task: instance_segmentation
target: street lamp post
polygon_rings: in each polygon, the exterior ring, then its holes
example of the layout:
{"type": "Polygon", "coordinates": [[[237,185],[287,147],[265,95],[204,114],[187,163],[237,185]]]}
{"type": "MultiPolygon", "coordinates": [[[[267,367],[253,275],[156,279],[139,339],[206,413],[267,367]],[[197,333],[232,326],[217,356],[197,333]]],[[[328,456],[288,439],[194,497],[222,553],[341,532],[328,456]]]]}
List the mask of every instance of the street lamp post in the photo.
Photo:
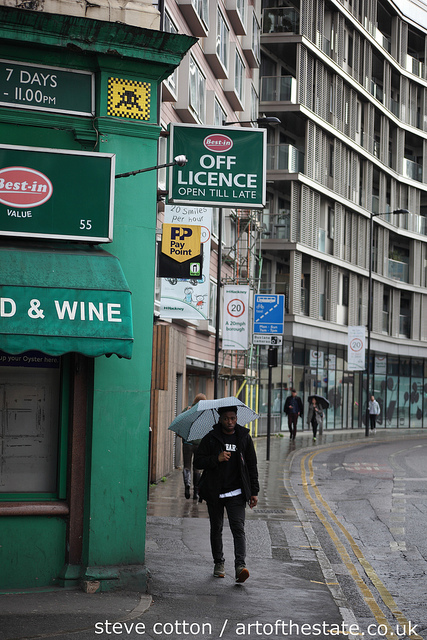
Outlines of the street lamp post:
{"type": "Polygon", "coordinates": [[[256,124],[261,127],[268,125],[276,126],[282,123],[279,118],[272,116],[264,116],[254,120],[240,121],[229,122],[223,119],[223,126],[228,126],[238,124],[242,125],[243,124],[256,124]]]}
{"type": "MultiPolygon", "coordinates": [[[[369,409],[370,387],[371,343],[372,313],[372,270],[373,248],[373,218],[390,212],[382,213],[376,213],[370,212],[370,225],[369,248],[369,270],[368,293],[367,326],[367,362],[366,366],[367,378],[367,386],[366,390],[367,394],[366,413],[365,436],[369,437],[369,409]]],[[[392,215],[406,213],[410,212],[406,209],[397,209],[391,212],[392,215]]]]}
{"type": "MultiPolygon", "coordinates": [[[[220,311],[221,295],[222,255],[222,227],[223,209],[219,208],[218,233],[218,254],[217,277],[216,313],[215,342],[214,369],[214,398],[218,398],[219,388],[219,355],[220,351],[219,340],[219,333],[220,329],[219,325],[221,316],[220,311]]],[[[254,120],[229,122],[223,119],[223,127],[238,124],[256,124],[260,127],[264,127],[268,125],[275,126],[281,123],[279,118],[271,116],[257,118],[254,120]]]]}

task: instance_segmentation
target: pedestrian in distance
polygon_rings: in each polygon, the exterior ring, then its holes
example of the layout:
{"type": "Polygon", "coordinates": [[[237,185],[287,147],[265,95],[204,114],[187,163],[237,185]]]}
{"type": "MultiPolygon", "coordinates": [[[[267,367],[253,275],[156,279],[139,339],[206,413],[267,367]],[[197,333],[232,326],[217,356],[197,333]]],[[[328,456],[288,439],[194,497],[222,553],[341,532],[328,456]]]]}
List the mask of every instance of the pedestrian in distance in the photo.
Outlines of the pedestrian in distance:
{"type": "Polygon", "coordinates": [[[246,564],[245,509],[247,503],[252,508],[257,505],[259,489],[257,460],[253,442],[248,429],[237,424],[237,406],[218,408],[219,421],[209,433],[201,440],[195,459],[196,467],[204,470],[199,485],[199,497],[207,502],[210,525],[210,540],[214,566],[214,577],[225,578],[225,562],[222,539],[224,515],[224,509],[226,510],[234,542],[234,561],[236,582],[242,583],[250,576],[246,564]]]}
{"type": "Polygon", "coordinates": [[[376,425],[377,417],[380,413],[380,408],[379,404],[375,399],[374,395],[372,394],[370,398],[369,405],[369,410],[370,430],[374,433],[376,433],[376,425]]]}
{"type": "Polygon", "coordinates": [[[322,431],[323,421],[323,412],[317,402],[316,398],[313,397],[308,411],[307,418],[307,425],[312,427],[313,436],[313,440],[316,440],[317,433],[318,427],[320,432],[322,431]]]}
{"type": "MultiPolygon", "coordinates": [[[[191,495],[191,480],[193,475],[193,499],[198,500],[198,486],[202,472],[194,466],[194,458],[197,452],[200,440],[190,441],[183,440],[182,450],[183,452],[183,470],[184,490],[185,498],[189,499],[191,495]]],[[[203,400],[207,400],[205,394],[199,392],[195,397],[192,405],[187,407],[185,411],[189,409],[200,401],[203,400]]]]}
{"type": "Polygon", "coordinates": [[[297,428],[298,417],[303,415],[303,405],[301,399],[297,394],[295,389],[293,387],[291,390],[291,396],[288,396],[285,402],[284,411],[288,418],[288,427],[291,439],[295,439],[297,428]]]}

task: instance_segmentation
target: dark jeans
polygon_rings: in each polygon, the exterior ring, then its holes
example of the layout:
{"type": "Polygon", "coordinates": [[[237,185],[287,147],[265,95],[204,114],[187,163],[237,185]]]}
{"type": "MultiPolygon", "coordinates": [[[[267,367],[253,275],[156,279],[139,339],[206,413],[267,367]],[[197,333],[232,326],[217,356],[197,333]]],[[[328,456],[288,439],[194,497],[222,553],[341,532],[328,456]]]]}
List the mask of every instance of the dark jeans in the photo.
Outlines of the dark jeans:
{"type": "MultiPolygon", "coordinates": [[[[183,476],[185,485],[191,486],[191,474],[192,460],[193,460],[198,448],[198,445],[187,443],[183,443],[183,476]]],[[[200,481],[201,473],[199,470],[195,469],[193,464],[193,486],[196,490],[200,481]]]]}
{"type": "Polygon", "coordinates": [[[235,566],[244,565],[246,556],[245,519],[245,501],[243,495],[239,495],[229,498],[219,499],[218,503],[208,503],[208,510],[210,521],[210,539],[213,559],[215,563],[224,561],[222,533],[223,529],[224,513],[224,508],[226,509],[230,527],[234,541],[235,566]]]}
{"type": "Polygon", "coordinates": [[[370,429],[373,430],[376,428],[376,421],[377,415],[375,414],[369,414],[370,424],[370,429]]]}
{"type": "Polygon", "coordinates": [[[297,429],[298,413],[290,413],[292,412],[288,413],[288,426],[291,437],[295,437],[297,429]]]}
{"type": "Polygon", "coordinates": [[[317,431],[318,425],[317,420],[313,419],[312,419],[311,423],[313,435],[313,436],[315,439],[317,435],[317,431]]]}

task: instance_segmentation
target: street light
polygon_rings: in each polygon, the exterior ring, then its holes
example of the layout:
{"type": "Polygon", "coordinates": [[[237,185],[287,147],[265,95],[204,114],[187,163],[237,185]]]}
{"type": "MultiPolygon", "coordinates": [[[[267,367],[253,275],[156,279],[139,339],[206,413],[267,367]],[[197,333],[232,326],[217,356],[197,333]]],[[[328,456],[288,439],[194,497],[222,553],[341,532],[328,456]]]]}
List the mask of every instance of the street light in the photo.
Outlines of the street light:
{"type": "Polygon", "coordinates": [[[367,364],[366,368],[367,374],[367,396],[366,413],[365,436],[369,437],[369,408],[370,386],[370,361],[371,351],[370,346],[371,338],[372,316],[372,265],[373,243],[373,220],[376,216],[391,214],[393,215],[398,214],[409,213],[408,209],[397,209],[391,212],[379,213],[370,212],[370,227],[369,250],[369,275],[368,288],[367,331],[367,364]]]}
{"type": "MultiPolygon", "coordinates": [[[[218,262],[217,267],[217,284],[216,307],[215,345],[214,364],[214,398],[217,399],[218,395],[219,369],[219,354],[220,350],[219,343],[219,333],[221,294],[221,282],[222,260],[222,222],[223,210],[221,206],[218,212],[218,249],[217,258],[218,262]]],[[[262,127],[268,125],[274,126],[281,123],[280,119],[276,117],[261,117],[254,120],[229,122],[223,120],[223,126],[227,126],[237,124],[257,124],[262,127]]]]}
{"type": "Polygon", "coordinates": [[[115,175],[115,178],[122,178],[136,175],[141,173],[164,168],[177,165],[183,167],[188,161],[185,155],[177,155],[172,162],[166,163],[143,169],[132,171],[125,173],[115,175]]]}
{"type": "Polygon", "coordinates": [[[253,120],[241,121],[228,122],[225,120],[223,120],[223,126],[228,126],[238,124],[258,124],[258,126],[272,125],[276,125],[281,124],[281,120],[279,118],[271,116],[264,116],[266,117],[261,117],[253,120]]]}

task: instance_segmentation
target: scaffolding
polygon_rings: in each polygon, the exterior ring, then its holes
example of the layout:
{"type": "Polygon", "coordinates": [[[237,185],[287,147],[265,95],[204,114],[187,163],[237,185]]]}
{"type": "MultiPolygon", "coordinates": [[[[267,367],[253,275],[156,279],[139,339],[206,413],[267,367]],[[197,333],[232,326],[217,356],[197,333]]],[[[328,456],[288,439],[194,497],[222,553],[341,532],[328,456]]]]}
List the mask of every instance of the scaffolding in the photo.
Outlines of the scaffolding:
{"type": "MultiPolygon", "coordinates": [[[[252,299],[254,294],[259,291],[259,282],[261,270],[261,241],[262,226],[260,222],[261,211],[248,209],[239,209],[229,214],[236,227],[236,239],[232,246],[227,248],[223,253],[223,262],[229,265],[232,273],[222,278],[221,285],[231,284],[236,285],[246,285],[250,287],[252,299]]],[[[222,361],[219,374],[237,382],[238,386],[237,395],[243,395],[242,400],[252,408],[258,411],[259,399],[259,348],[251,344],[247,351],[230,351],[229,367],[225,368],[225,351],[222,352],[222,361]]],[[[257,422],[249,427],[257,434],[257,422]]]]}

